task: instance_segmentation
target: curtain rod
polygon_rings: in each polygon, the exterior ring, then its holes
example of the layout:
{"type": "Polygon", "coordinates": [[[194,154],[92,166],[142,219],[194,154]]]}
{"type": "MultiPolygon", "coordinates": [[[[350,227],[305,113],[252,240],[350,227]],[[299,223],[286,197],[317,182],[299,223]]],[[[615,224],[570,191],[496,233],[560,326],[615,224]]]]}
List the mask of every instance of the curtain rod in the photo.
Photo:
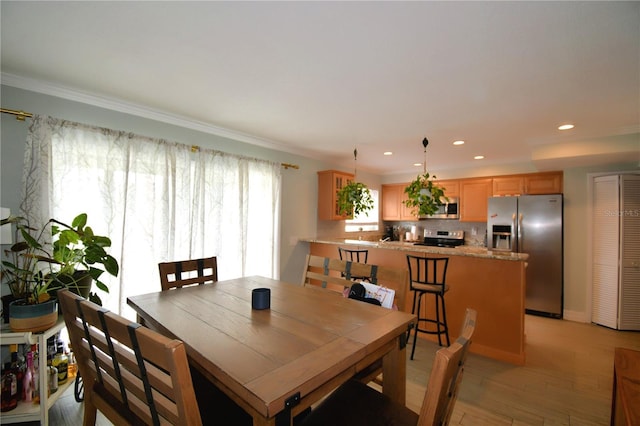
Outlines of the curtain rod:
{"type": "MultiPolygon", "coordinates": [[[[281,163],[281,167],[282,167],[286,170],[290,169],[288,168],[296,169],[296,170],[300,168],[300,166],[296,164],[286,163],[281,163]]],[[[192,145],[191,148],[191,152],[195,153],[200,151],[200,146],[196,145],[192,145]]]]}
{"type": "Polygon", "coordinates": [[[25,111],[0,108],[0,112],[3,113],[12,114],[10,115],[15,115],[17,120],[21,121],[25,121],[25,118],[29,118],[34,117],[32,113],[25,112],[25,111]]]}
{"type": "MultiPolygon", "coordinates": [[[[21,121],[25,121],[25,118],[29,118],[34,117],[32,113],[25,112],[25,111],[0,108],[0,112],[10,114],[15,115],[17,120],[21,121]]],[[[281,166],[288,170],[290,168],[295,169],[299,169],[299,166],[295,164],[285,163],[281,163],[281,166]]],[[[199,147],[195,145],[191,147],[192,152],[196,152],[199,151],[199,147]]]]}

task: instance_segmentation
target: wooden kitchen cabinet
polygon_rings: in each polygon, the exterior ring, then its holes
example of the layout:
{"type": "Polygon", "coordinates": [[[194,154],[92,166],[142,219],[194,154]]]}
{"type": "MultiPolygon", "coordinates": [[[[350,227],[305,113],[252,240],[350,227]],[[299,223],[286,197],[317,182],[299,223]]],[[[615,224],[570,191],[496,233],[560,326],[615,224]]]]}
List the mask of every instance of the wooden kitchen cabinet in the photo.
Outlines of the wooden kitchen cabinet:
{"type": "Polygon", "coordinates": [[[436,180],[437,185],[444,188],[445,196],[450,197],[459,197],[460,193],[459,186],[459,180],[436,180]]]}
{"type": "Polygon", "coordinates": [[[562,193],[562,172],[545,172],[539,173],[493,177],[493,195],[496,196],[552,194],[562,193]]]}
{"type": "Polygon", "coordinates": [[[345,185],[349,182],[354,180],[354,175],[349,173],[332,170],[318,171],[318,220],[343,220],[352,218],[352,215],[340,215],[338,211],[337,192],[345,185]]]}
{"type": "Polygon", "coordinates": [[[524,176],[524,193],[532,195],[541,194],[558,194],[563,192],[563,173],[561,172],[551,172],[531,174],[524,176]]]}
{"type": "Polygon", "coordinates": [[[417,220],[417,217],[411,213],[411,209],[405,206],[404,202],[407,198],[407,194],[403,190],[409,183],[403,183],[399,184],[390,184],[382,185],[382,220],[397,221],[413,221],[417,220]]]}
{"type": "Polygon", "coordinates": [[[483,178],[481,179],[465,179],[460,181],[460,221],[467,222],[487,222],[488,199],[493,195],[493,179],[489,178],[483,178]]]}

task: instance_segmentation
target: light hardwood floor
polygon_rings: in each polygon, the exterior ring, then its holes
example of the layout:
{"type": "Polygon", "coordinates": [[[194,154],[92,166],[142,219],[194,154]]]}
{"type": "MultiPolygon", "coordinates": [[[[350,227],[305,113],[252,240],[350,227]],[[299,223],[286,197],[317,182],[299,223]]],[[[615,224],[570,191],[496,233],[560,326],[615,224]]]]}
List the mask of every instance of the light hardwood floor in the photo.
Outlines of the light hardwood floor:
{"type": "MultiPolygon", "coordinates": [[[[619,346],[640,350],[640,332],[622,332],[595,325],[537,317],[527,315],[525,320],[527,361],[525,366],[519,367],[470,354],[451,422],[452,425],[568,425],[575,426],[608,425],[610,417],[614,348],[619,346]]],[[[435,344],[419,338],[414,361],[407,360],[407,407],[419,411],[435,352],[440,348],[435,344]]],[[[50,411],[50,425],[75,426],[82,423],[82,405],[75,402],[71,388],[50,411]]],[[[111,425],[99,414],[97,425],[111,425]]]]}

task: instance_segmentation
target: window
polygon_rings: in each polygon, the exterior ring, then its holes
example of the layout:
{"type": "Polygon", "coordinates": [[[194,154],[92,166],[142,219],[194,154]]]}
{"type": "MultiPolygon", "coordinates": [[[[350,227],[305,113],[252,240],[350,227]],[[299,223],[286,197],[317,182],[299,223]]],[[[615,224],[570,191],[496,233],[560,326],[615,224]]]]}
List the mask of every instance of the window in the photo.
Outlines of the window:
{"type": "Polygon", "coordinates": [[[358,215],[352,219],[345,220],[345,232],[377,231],[379,227],[378,221],[379,217],[379,191],[370,189],[371,196],[373,200],[373,209],[365,213],[358,215]]]}

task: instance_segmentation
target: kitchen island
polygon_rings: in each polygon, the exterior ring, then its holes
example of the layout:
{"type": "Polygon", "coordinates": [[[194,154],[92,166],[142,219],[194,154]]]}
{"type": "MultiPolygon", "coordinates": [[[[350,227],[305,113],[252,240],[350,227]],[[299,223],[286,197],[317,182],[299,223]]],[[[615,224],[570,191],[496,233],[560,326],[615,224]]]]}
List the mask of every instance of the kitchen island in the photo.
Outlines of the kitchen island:
{"type": "MultiPolygon", "coordinates": [[[[309,252],[314,255],[336,258],[338,254],[337,246],[369,250],[367,263],[399,268],[407,268],[406,255],[449,257],[447,277],[448,290],[445,299],[451,342],[455,339],[459,333],[466,308],[472,308],[478,311],[478,323],[471,348],[472,352],[495,359],[519,365],[525,365],[525,355],[524,317],[525,311],[525,271],[528,254],[490,251],[483,247],[461,246],[454,248],[420,246],[405,242],[375,242],[339,239],[334,240],[302,239],[309,244],[309,252]]],[[[410,312],[413,300],[413,293],[407,290],[405,308],[410,312]]],[[[427,299],[422,307],[433,310],[433,300],[427,299]]],[[[419,334],[421,338],[436,340],[435,336],[419,334]]]]}

